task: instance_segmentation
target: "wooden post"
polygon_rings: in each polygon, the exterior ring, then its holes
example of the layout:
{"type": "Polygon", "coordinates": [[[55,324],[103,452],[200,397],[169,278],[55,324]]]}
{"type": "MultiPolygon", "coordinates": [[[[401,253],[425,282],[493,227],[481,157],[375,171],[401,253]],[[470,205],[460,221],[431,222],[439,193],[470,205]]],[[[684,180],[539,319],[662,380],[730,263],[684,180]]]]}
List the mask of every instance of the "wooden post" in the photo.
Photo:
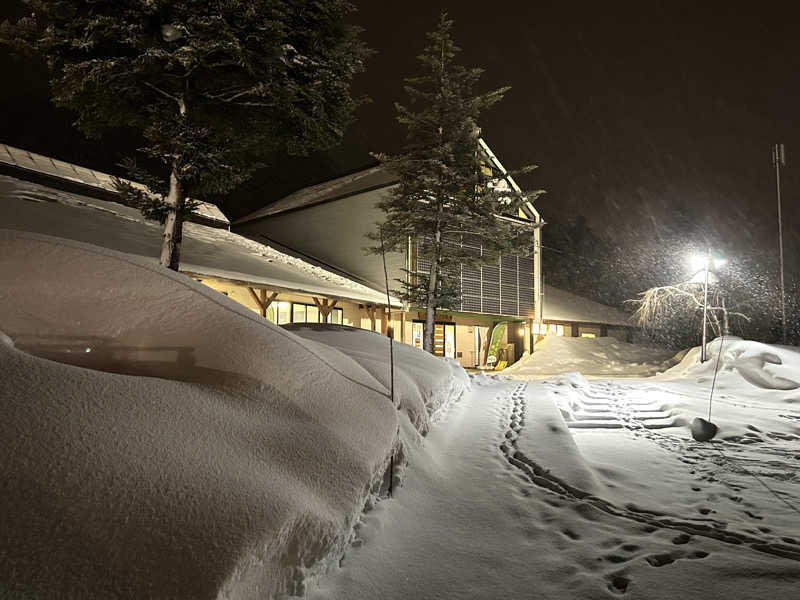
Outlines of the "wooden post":
{"type": "Polygon", "coordinates": [[[273,292],[267,297],[267,290],[263,289],[259,289],[259,294],[251,287],[246,287],[257,306],[259,307],[262,317],[266,318],[267,310],[270,305],[278,296],[278,292],[273,292]]]}
{"type": "Polygon", "coordinates": [[[401,324],[400,341],[404,343],[406,342],[405,336],[406,324],[406,313],[402,311],[401,316],[401,324]]]}
{"type": "Polygon", "coordinates": [[[328,317],[335,307],[338,301],[336,300],[329,300],[325,298],[321,300],[316,297],[312,297],[314,302],[323,318],[322,320],[323,324],[328,322],[328,317]]]}
{"type": "Polygon", "coordinates": [[[386,312],[382,312],[381,315],[382,319],[382,326],[381,333],[384,335],[388,335],[388,329],[389,325],[388,318],[386,312]]]}
{"type": "Polygon", "coordinates": [[[371,321],[371,330],[376,332],[376,309],[375,305],[366,305],[367,312],[371,321]]]}

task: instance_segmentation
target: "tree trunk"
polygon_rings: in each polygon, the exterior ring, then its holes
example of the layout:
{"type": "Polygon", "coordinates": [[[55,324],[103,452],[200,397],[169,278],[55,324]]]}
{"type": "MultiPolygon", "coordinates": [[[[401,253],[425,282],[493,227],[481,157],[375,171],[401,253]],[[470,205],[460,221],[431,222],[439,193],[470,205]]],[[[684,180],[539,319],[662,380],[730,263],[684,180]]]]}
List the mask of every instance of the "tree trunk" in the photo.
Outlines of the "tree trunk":
{"type": "Polygon", "coordinates": [[[441,214],[443,211],[441,204],[438,209],[438,213],[435,234],[435,249],[430,271],[426,300],[426,318],[423,345],[423,349],[429,353],[434,354],[434,334],[436,309],[438,305],[436,292],[440,268],[441,252],[441,214]]]}
{"type": "Polygon", "coordinates": [[[481,364],[487,364],[489,354],[489,350],[491,345],[491,341],[493,334],[495,328],[499,322],[497,321],[493,321],[490,326],[487,333],[485,343],[482,349],[483,355],[483,360],[481,364]]]}
{"type": "Polygon", "coordinates": [[[432,354],[434,353],[434,340],[435,318],[436,313],[435,294],[438,272],[437,265],[438,259],[432,263],[429,279],[429,282],[427,294],[425,327],[423,345],[424,350],[432,354]]]}
{"type": "Polygon", "coordinates": [[[185,191],[177,175],[176,169],[174,166],[170,176],[170,188],[166,203],[169,207],[169,212],[165,222],[160,260],[161,265],[175,271],[179,271],[180,259],[180,253],[182,238],[182,228],[186,198],[185,191]]]}

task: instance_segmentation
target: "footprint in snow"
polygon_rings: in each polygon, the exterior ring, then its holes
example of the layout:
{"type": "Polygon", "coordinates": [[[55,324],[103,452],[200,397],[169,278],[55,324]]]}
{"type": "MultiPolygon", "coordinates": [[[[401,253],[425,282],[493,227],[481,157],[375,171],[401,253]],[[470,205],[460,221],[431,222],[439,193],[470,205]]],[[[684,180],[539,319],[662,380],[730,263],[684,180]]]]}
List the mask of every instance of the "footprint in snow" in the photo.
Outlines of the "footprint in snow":
{"type": "Polygon", "coordinates": [[[608,577],[610,580],[607,587],[612,592],[618,594],[623,594],[626,592],[631,580],[627,577],[623,575],[619,574],[614,574],[608,577]]]}

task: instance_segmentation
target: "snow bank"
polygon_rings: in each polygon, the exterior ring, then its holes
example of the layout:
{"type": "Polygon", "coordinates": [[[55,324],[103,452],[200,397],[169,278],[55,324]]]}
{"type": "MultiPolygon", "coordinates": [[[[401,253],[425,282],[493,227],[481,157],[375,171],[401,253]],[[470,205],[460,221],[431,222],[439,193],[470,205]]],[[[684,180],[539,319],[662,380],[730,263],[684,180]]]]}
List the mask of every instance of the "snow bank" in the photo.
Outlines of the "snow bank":
{"type": "Polygon", "coordinates": [[[0,332],[0,396],[2,400],[0,478],[5,484],[0,502],[0,589],[14,597],[58,597],[263,598],[302,592],[307,582],[341,556],[365,501],[380,485],[396,440],[398,417],[384,386],[351,358],[334,349],[305,340],[271,324],[213,290],[139,258],[47,236],[0,230],[0,332]]]}
{"type": "Polygon", "coordinates": [[[669,362],[672,352],[658,347],[626,343],[612,337],[580,338],[549,336],[536,345],[534,353],[523,358],[503,371],[503,374],[518,379],[534,379],[572,371],[578,371],[585,375],[601,376],[647,376],[666,369],[674,363],[669,362]]]}
{"type": "Polygon", "coordinates": [[[717,338],[707,345],[708,361],[700,363],[700,347],[694,348],[687,352],[679,364],[667,371],[664,375],[668,377],[697,377],[699,381],[713,375],[716,368],[721,377],[737,376],[753,386],[768,390],[793,390],[800,387],[800,348],[775,346],[729,336],[724,338],[717,338]]]}
{"type": "MultiPolygon", "coordinates": [[[[406,412],[417,430],[424,434],[428,432],[432,423],[470,388],[469,377],[457,361],[452,359],[440,359],[409,345],[395,342],[393,347],[395,396],[398,407],[406,412]]],[[[353,359],[388,389],[390,372],[389,365],[389,338],[375,332],[346,326],[326,324],[292,324],[285,327],[302,338],[335,348],[353,359]]]]}

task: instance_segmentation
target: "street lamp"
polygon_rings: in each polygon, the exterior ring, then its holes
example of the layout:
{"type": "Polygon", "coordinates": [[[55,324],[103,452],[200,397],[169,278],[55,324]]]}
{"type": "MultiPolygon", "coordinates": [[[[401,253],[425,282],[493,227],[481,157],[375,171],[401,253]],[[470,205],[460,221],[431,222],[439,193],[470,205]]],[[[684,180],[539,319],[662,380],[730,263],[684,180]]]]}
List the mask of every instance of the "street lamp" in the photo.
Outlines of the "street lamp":
{"type": "Polygon", "coordinates": [[[691,261],[692,267],[696,272],[691,281],[694,283],[703,283],[704,287],[703,314],[702,328],[701,363],[707,360],[706,346],[707,338],[707,320],[708,288],[709,282],[713,284],[718,282],[718,278],[710,271],[712,267],[718,269],[726,264],[727,260],[713,257],[710,248],[706,254],[692,256],[691,261]]]}
{"type": "Polygon", "coordinates": [[[163,24],[161,27],[161,31],[162,37],[167,43],[171,42],[176,41],[182,37],[183,33],[180,28],[174,25],[170,24],[163,24]]]}

